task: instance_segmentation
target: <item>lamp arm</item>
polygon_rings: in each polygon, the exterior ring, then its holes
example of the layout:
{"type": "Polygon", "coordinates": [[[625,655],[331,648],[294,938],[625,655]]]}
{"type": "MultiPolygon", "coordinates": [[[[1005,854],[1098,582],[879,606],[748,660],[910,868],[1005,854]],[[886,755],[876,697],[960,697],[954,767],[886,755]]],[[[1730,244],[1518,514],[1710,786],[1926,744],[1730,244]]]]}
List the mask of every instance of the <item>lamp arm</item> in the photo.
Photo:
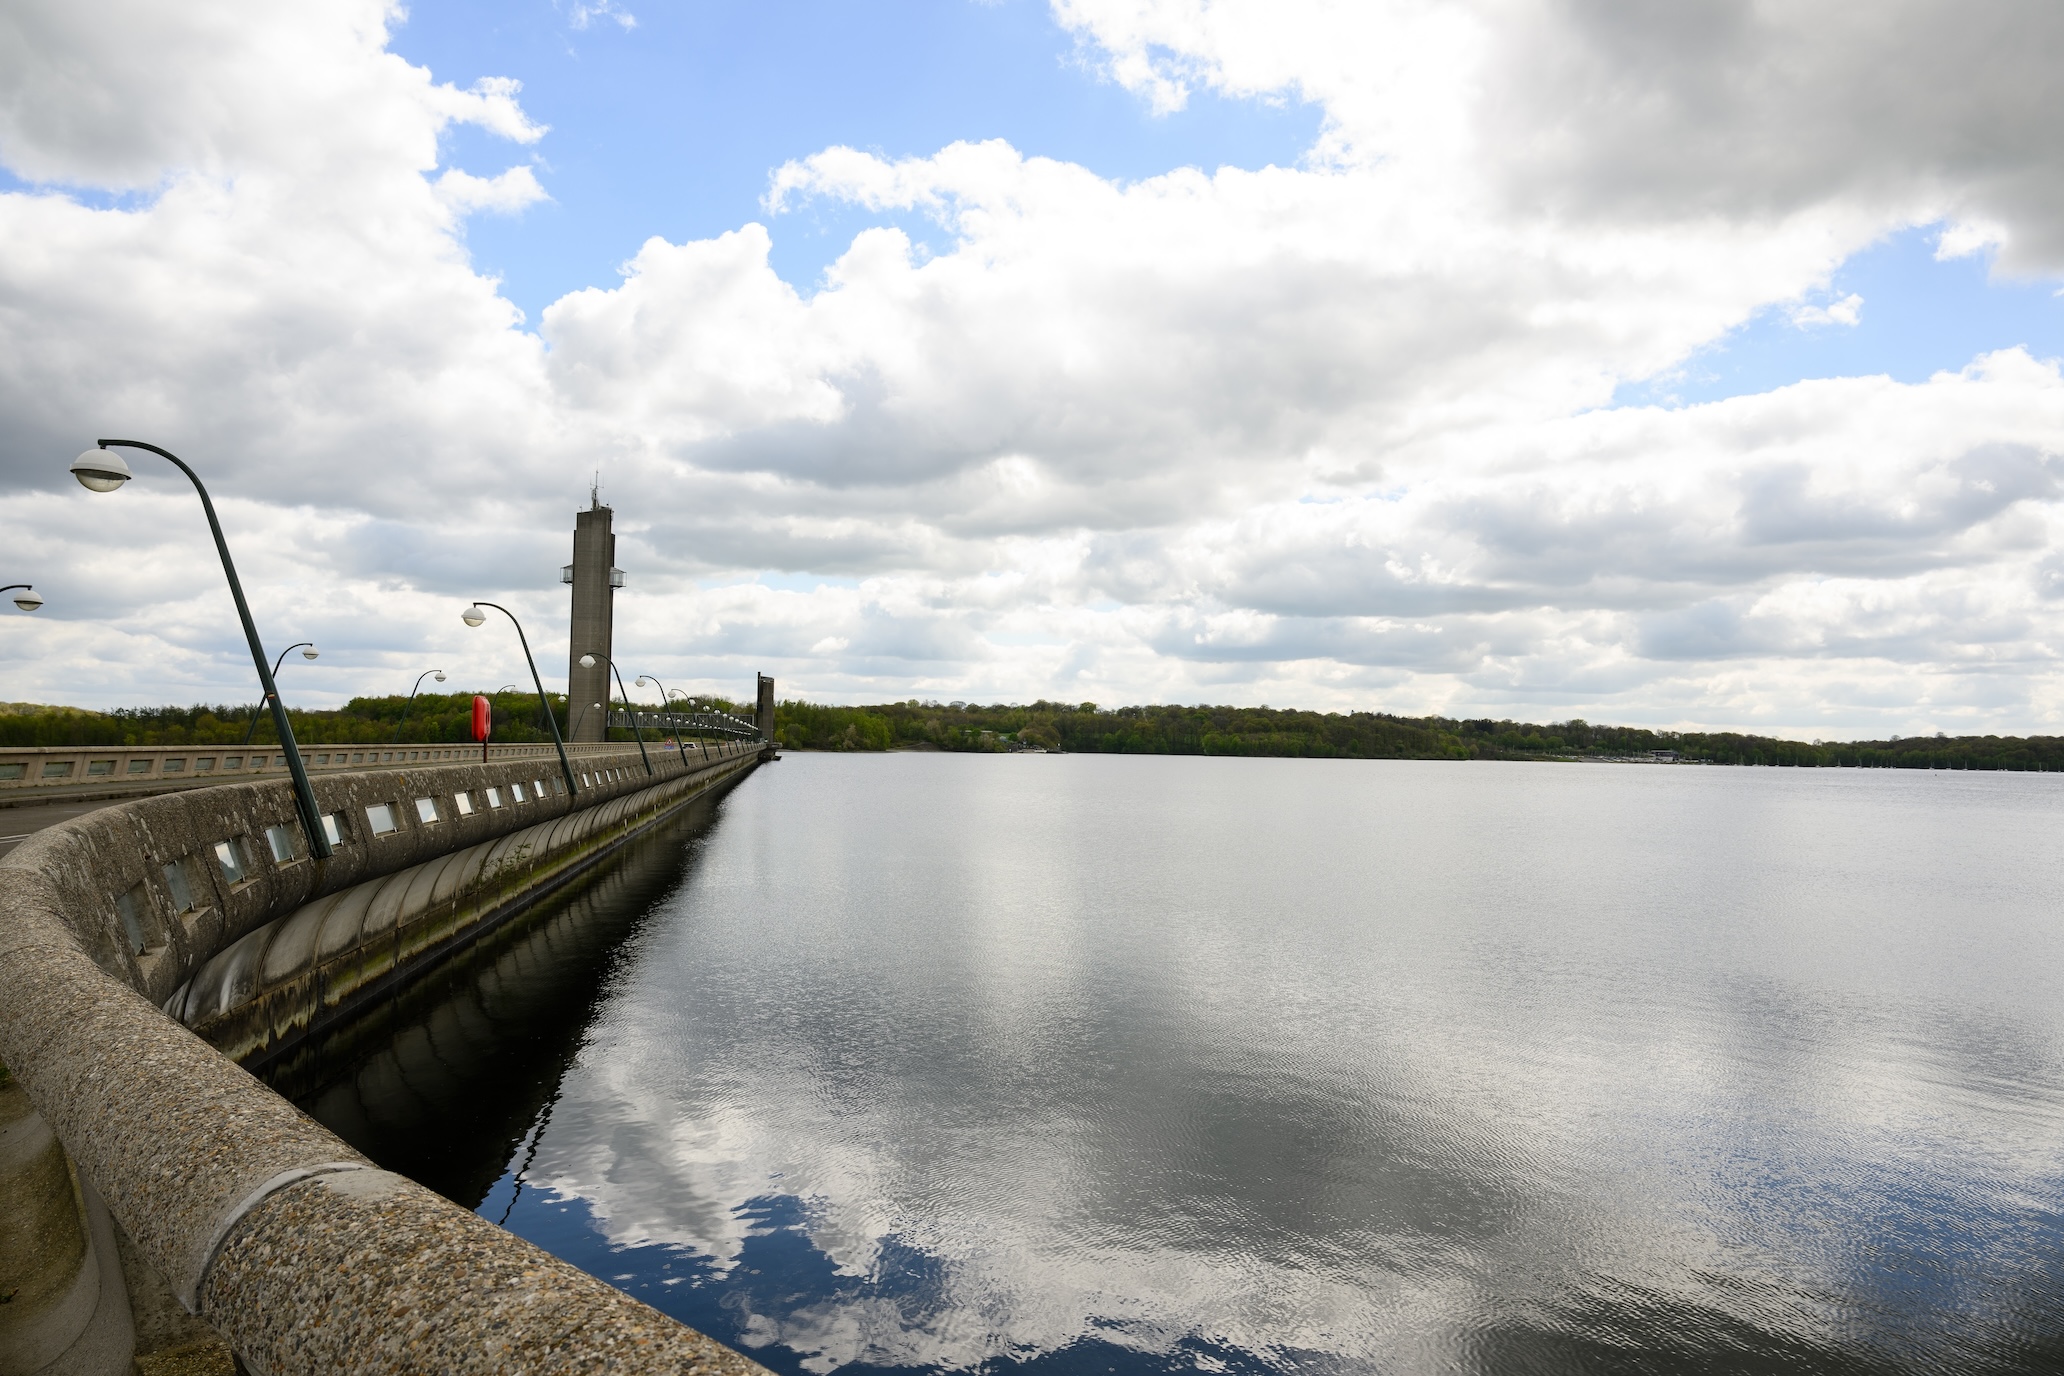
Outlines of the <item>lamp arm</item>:
{"type": "Polygon", "coordinates": [[[321,825],[319,809],[300,753],[263,652],[263,648],[208,491],[194,470],[170,451],[146,442],[116,439],[98,439],[98,447],[129,447],[151,452],[171,462],[188,476],[199,496],[231,590],[232,596],[274,721],[294,785],[297,806],[313,857],[327,860],[333,852],[321,825]]]}
{"type": "Polygon", "coordinates": [[[441,672],[433,669],[420,674],[412,687],[411,693],[399,720],[395,734],[391,741],[396,742],[400,740],[401,732],[413,703],[414,697],[418,694],[423,679],[433,673],[441,672]]]}
{"type": "MultiPolygon", "coordinates": [[[[635,708],[631,702],[613,658],[603,656],[616,680],[619,692],[625,701],[639,748],[642,761],[649,778],[654,773],[649,757],[646,752],[635,708]]],[[[605,735],[607,724],[605,715],[605,735]]]]}
{"type": "Polygon", "coordinates": [[[662,713],[667,719],[675,746],[677,760],[685,769],[685,757],[683,753],[678,731],[678,721],[671,711],[669,694],[663,683],[654,676],[648,675],[662,693],[662,713]]]}
{"type": "MultiPolygon", "coordinates": [[[[272,673],[275,679],[286,656],[295,649],[313,644],[311,642],[298,642],[280,653],[272,665],[272,673]]],[[[262,702],[252,715],[243,743],[249,746],[255,732],[255,726],[266,705],[262,702]]]]}
{"type": "Polygon", "coordinates": [[[541,709],[549,725],[568,790],[570,800],[578,795],[578,788],[567,757],[563,740],[557,726],[556,717],[552,712],[520,621],[504,607],[490,602],[476,601],[472,605],[492,608],[506,615],[515,627],[536,687],[541,709]]]}

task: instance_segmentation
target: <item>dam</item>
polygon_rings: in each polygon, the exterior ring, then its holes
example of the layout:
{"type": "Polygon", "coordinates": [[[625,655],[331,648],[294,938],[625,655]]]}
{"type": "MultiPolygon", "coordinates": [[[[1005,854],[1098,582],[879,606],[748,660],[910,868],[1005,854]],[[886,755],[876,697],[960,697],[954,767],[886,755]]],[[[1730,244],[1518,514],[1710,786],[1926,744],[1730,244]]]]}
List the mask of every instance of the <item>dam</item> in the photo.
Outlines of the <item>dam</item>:
{"type": "Polygon", "coordinates": [[[243,1068],[275,1059],[429,970],[685,807],[728,790],[772,753],[757,737],[645,749],[616,743],[573,746],[570,792],[534,750],[511,746],[504,757],[355,762],[312,779],[334,854],[313,860],[295,831],[292,787],[281,777],[159,793],[108,805],[34,833],[0,863],[0,1146],[9,1246],[0,1253],[0,1372],[125,1372],[154,1338],[181,1351],[217,1342],[249,1371],[533,1370],[539,1353],[566,1369],[753,1371],[750,1362],[373,1164],[292,1108],[243,1068]]]}
{"type": "Polygon", "coordinates": [[[0,1376],[559,1370],[755,1372],[747,1359],[370,1161],[251,1074],[395,995],[684,810],[722,795],[774,754],[771,679],[759,676],[753,722],[718,712],[635,709],[611,653],[616,569],[610,511],[595,493],[575,522],[567,743],[515,614],[478,600],[461,614],[472,629],[500,611],[521,643],[550,743],[493,743],[490,703],[473,699],[474,746],[393,742],[297,746],[204,485],[170,452],[136,441],[107,441],[73,465],[89,488],[113,491],[129,474],[107,444],[155,451],[185,471],[202,498],[280,743],[244,744],[0,749],[0,951],[0,1376]]]}

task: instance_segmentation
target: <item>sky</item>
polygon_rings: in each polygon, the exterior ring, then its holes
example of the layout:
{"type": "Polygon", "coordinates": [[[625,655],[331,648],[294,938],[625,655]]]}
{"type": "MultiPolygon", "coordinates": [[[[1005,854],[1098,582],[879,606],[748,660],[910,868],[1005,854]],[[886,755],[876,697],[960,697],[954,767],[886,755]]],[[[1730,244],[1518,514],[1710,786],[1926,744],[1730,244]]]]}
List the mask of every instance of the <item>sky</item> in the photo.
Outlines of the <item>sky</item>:
{"type": "Polygon", "coordinates": [[[570,519],[597,481],[619,529],[618,660],[675,688],[746,696],[756,671],[813,700],[1203,702],[1755,730],[1804,738],[2063,730],[2064,150],[2044,130],[2064,51],[2064,10],[2030,4],[1580,0],[914,0],[910,3],[249,3],[20,0],[0,16],[0,579],[36,583],[43,610],[0,616],[0,699],[97,706],[251,700],[254,675],[192,491],[149,455],[118,494],[87,494],[64,469],[97,436],[145,438],[180,453],[207,478],[268,646],[314,639],[323,657],[283,670],[282,693],[307,707],[405,690],[424,668],[485,689],[527,677],[513,634],[458,619],[474,596],[518,610],[548,680],[564,678],[570,519]]]}

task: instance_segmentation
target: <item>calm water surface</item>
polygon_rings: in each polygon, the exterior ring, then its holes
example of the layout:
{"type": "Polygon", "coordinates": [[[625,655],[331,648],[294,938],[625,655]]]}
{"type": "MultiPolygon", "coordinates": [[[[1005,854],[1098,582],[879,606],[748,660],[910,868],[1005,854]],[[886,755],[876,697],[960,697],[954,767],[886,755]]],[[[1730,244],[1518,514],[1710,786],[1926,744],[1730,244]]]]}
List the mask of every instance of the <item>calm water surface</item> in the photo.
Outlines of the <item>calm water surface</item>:
{"type": "Polygon", "coordinates": [[[304,1105],[380,1159],[782,1371],[1984,1372],[2064,1369],[2064,775],[912,754],[786,757],[468,963],[282,1072],[304,1105]]]}

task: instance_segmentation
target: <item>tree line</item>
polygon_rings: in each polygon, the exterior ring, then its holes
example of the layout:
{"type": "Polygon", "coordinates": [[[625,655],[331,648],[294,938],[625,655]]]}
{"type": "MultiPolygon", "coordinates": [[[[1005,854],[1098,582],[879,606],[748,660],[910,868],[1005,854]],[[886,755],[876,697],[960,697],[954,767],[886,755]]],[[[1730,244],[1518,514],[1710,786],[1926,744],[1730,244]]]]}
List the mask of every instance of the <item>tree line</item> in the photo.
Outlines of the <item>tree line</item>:
{"type": "Polygon", "coordinates": [[[934,749],[975,752],[1035,748],[1083,753],[1169,754],[1333,758],[1454,759],[1612,759],[1667,755],[1719,765],[2050,770],[2064,769],[2064,737],[1935,736],[1854,742],[1803,742],[1732,732],[1683,732],[1593,724],[1577,719],[1547,725],[1503,720],[1400,716],[1378,712],[1327,713],[1266,707],[1180,706],[1099,707],[1096,703],[973,704],[908,701],[855,708],[786,700],[777,705],[776,736],[788,748],[834,750],[934,749]]]}
{"type": "MultiPolygon", "coordinates": [[[[1659,752],[1714,764],[1753,766],[2064,770],[2064,737],[1922,736],[1851,742],[1804,742],[1732,732],[1678,732],[1570,721],[1542,724],[1505,720],[1399,716],[1380,712],[1325,713],[1292,709],[1162,705],[1106,708],[1094,703],[979,704],[914,700],[848,708],[790,699],[777,704],[775,738],[791,749],[874,751],[914,748],[996,753],[1029,748],[1075,752],[1338,758],[1550,760],[1653,757],[1659,752]]],[[[17,704],[0,709],[0,747],[233,745],[243,740],[256,707],[250,704],[117,709],[105,712],[17,704]]],[[[341,709],[289,711],[296,739],[313,745],[470,742],[472,692],[354,698],[341,709]]],[[[535,742],[551,738],[534,692],[490,693],[496,742],[535,742]]],[[[704,698],[697,704],[750,719],[751,705],[704,698]]],[[[547,697],[563,735],[571,732],[565,697],[547,697]]],[[[258,713],[254,742],[275,743],[269,713],[258,713]]],[[[616,728],[610,738],[629,740],[631,732],[616,728]]]]}

